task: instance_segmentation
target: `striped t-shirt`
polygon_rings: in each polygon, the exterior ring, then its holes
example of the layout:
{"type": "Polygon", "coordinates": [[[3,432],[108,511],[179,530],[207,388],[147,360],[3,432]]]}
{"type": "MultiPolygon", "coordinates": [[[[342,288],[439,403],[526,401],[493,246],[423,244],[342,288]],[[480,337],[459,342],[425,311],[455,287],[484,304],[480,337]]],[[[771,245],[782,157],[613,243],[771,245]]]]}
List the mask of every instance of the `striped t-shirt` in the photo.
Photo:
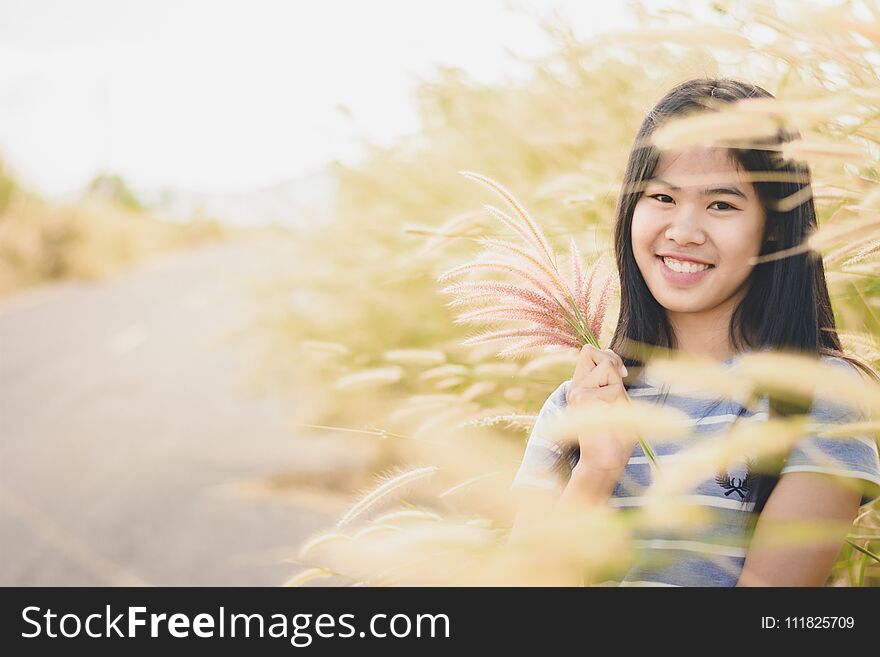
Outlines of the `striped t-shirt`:
{"type": "MultiPolygon", "coordinates": [[[[601,585],[636,586],[736,586],[745,560],[747,539],[746,522],[753,509],[740,502],[746,497],[748,484],[746,463],[741,461],[728,467],[726,472],[715,473],[688,490],[684,501],[710,509],[712,522],[687,532],[637,531],[634,538],[639,557],[621,580],[607,581],[601,585]]],[[[677,393],[668,386],[662,389],[643,372],[627,390],[631,398],[670,406],[687,413],[693,422],[692,433],[683,442],[651,441],[661,463],[675,458],[676,452],[730,429],[732,421],[751,422],[768,419],[768,401],[766,396],[748,409],[730,400],[698,398],[677,393]]],[[[857,479],[862,486],[862,507],[880,496],[880,461],[877,444],[872,436],[822,438],[809,434],[799,440],[791,450],[780,473],[803,471],[828,473],[857,479]]],[[[553,469],[559,450],[543,433],[547,423],[565,407],[569,379],[558,386],[542,406],[527,442],[523,458],[512,484],[511,489],[539,488],[561,493],[567,481],[553,469]]],[[[639,492],[652,482],[651,465],[638,443],[609,501],[610,507],[639,507],[642,499],[639,492]]],[[[817,395],[810,410],[810,421],[826,423],[853,422],[864,418],[855,408],[836,404],[817,395]]],[[[822,355],[822,361],[845,369],[854,376],[862,377],[856,367],[844,359],[822,355]]],[[[736,356],[724,362],[725,367],[735,362],[736,356]]]]}

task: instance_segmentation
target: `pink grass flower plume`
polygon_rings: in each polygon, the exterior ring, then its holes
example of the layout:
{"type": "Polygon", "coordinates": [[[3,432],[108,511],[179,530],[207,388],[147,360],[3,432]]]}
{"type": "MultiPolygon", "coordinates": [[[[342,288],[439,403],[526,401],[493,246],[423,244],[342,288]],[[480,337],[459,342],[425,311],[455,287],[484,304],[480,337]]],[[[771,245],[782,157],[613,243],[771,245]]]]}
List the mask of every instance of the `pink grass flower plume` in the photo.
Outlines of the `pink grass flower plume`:
{"type": "Polygon", "coordinates": [[[464,281],[447,286],[440,291],[452,296],[449,307],[474,306],[478,308],[460,313],[455,323],[528,322],[528,326],[499,330],[488,330],[467,339],[463,344],[474,345],[499,340],[511,340],[511,345],[496,354],[502,358],[543,346],[580,347],[588,343],[600,349],[599,340],[611,293],[619,278],[614,270],[602,277],[598,273],[605,258],[601,256],[585,271],[575,240],[570,238],[567,278],[560,272],[555,253],[538,225],[508,190],[490,178],[470,171],[460,171],[461,175],[481,183],[499,195],[514,212],[514,217],[491,205],[484,205],[486,210],[519,238],[522,244],[494,237],[481,237],[475,240],[485,248],[474,260],[442,273],[437,280],[442,283],[472,272],[482,271],[497,272],[514,277],[517,282],[501,282],[492,280],[464,281]]]}

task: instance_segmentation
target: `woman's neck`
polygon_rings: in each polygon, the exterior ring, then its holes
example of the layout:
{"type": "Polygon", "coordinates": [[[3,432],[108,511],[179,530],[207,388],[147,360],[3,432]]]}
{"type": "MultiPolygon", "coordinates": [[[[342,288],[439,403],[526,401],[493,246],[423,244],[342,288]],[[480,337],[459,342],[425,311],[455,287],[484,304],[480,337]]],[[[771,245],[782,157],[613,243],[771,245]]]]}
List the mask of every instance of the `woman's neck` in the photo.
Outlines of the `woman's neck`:
{"type": "Polygon", "coordinates": [[[738,298],[732,297],[723,303],[713,308],[698,312],[674,312],[667,310],[667,316],[675,334],[678,350],[683,353],[723,362],[735,356],[737,352],[730,343],[729,333],[732,314],[738,302],[738,298]]]}

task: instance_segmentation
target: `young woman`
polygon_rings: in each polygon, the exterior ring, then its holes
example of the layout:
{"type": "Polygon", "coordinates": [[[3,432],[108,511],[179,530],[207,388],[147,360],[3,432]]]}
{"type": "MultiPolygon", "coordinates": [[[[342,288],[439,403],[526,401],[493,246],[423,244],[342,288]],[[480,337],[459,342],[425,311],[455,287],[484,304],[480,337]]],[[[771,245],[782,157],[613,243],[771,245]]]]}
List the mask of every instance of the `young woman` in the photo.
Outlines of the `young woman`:
{"type": "MultiPolygon", "coordinates": [[[[674,406],[694,419],[693,441],[728,430],[734,421],[749,422],[800,411],[817,422],[845,422],[861,418],[857,411],[817,397],[799,408],[765,396],[749,409],[727,400],[708,400],[662,390],[647,377],[640,361],[626,355],[626,345],[634,341],[713,359],[727,368],[749,350],[777,349],[811,354],[856,376],[879,378],[870,366],[841,352],[821,258],[809,253],[751,264],[754,257],[800,245],[818,225],[811,194],[791,210],[779,202],[810,186],[808,167],[779,158],[774,149],[702,147],[660,151],[648,142],[653,132],[669,118],[752,97],[773,97],[758,86],[728,79],[695,79],[676,86],[647,114],[631,151],[616,212],[614,246],[622,290],[618,323],[609,349],[582,348],[574,374],[550,395],[540,412],[512,487],[521,492],[522,502],[512,531],[518,532],[551,505],[604,504],[622,508],[639,506],[641,490],[652,482],[649,461],[636,441],[608,436],[559,447],[543,436],[547,421],[567,405],[601,404],[628,397],[674,406]],[[749,180],[748,172],[792,173],[787,182],[749,180]],[[694,184],[695,177],[708,174],[711,184],[694,184]]],[[[712,511],[713,524],[687,534],[648,532],[638,538],[643,556],[621,581],[604,584],[692,586],[820,586],[825,584],[858,509],[880,495],[880,461],[876,441],[868,435],[835,440],[806,436],[773,468],[744,461],[712,475],[690,490],[688,500],[712,511]],[[760,545],[756,538],[778,519],[840,521],[837,540],[782,549],[760,545]]],[[[661,461],[672,456],[682,445],[656,444],[661,461]]],[[[772,142],[780,144],[798,135],[781,129],[772,142]]]]}

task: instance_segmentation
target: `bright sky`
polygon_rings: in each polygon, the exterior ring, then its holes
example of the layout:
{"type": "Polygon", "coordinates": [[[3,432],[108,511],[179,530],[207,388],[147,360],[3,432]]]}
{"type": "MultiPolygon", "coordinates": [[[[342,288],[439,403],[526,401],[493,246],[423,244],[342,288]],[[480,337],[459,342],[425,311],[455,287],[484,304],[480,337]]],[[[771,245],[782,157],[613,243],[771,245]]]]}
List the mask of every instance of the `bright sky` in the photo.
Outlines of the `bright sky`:
{"type": "Polygon", "coordinates": [[[306,174],[333,158],[351,161],[358,156],[354,138],[362,134],[384,143],[418,126],[412,94],[418,79],[438,64],[460,65],[481,80],[497,80],[518,73],[506,49],[530,58],[548,48],[533,16],[557,10],[570,17],[579,35],[625,25],[625,9],[615,2],[584,0],[534,0],[512,3],[501,0],[237,0],[0,0],[0,155],[24,184],[51,197],[76,191],[101,169],[123,175],[135,189],[173,188],[205,192],[247,191],[306,174]],[[351,117],[338,109],[347,106],[351,117]]]}

